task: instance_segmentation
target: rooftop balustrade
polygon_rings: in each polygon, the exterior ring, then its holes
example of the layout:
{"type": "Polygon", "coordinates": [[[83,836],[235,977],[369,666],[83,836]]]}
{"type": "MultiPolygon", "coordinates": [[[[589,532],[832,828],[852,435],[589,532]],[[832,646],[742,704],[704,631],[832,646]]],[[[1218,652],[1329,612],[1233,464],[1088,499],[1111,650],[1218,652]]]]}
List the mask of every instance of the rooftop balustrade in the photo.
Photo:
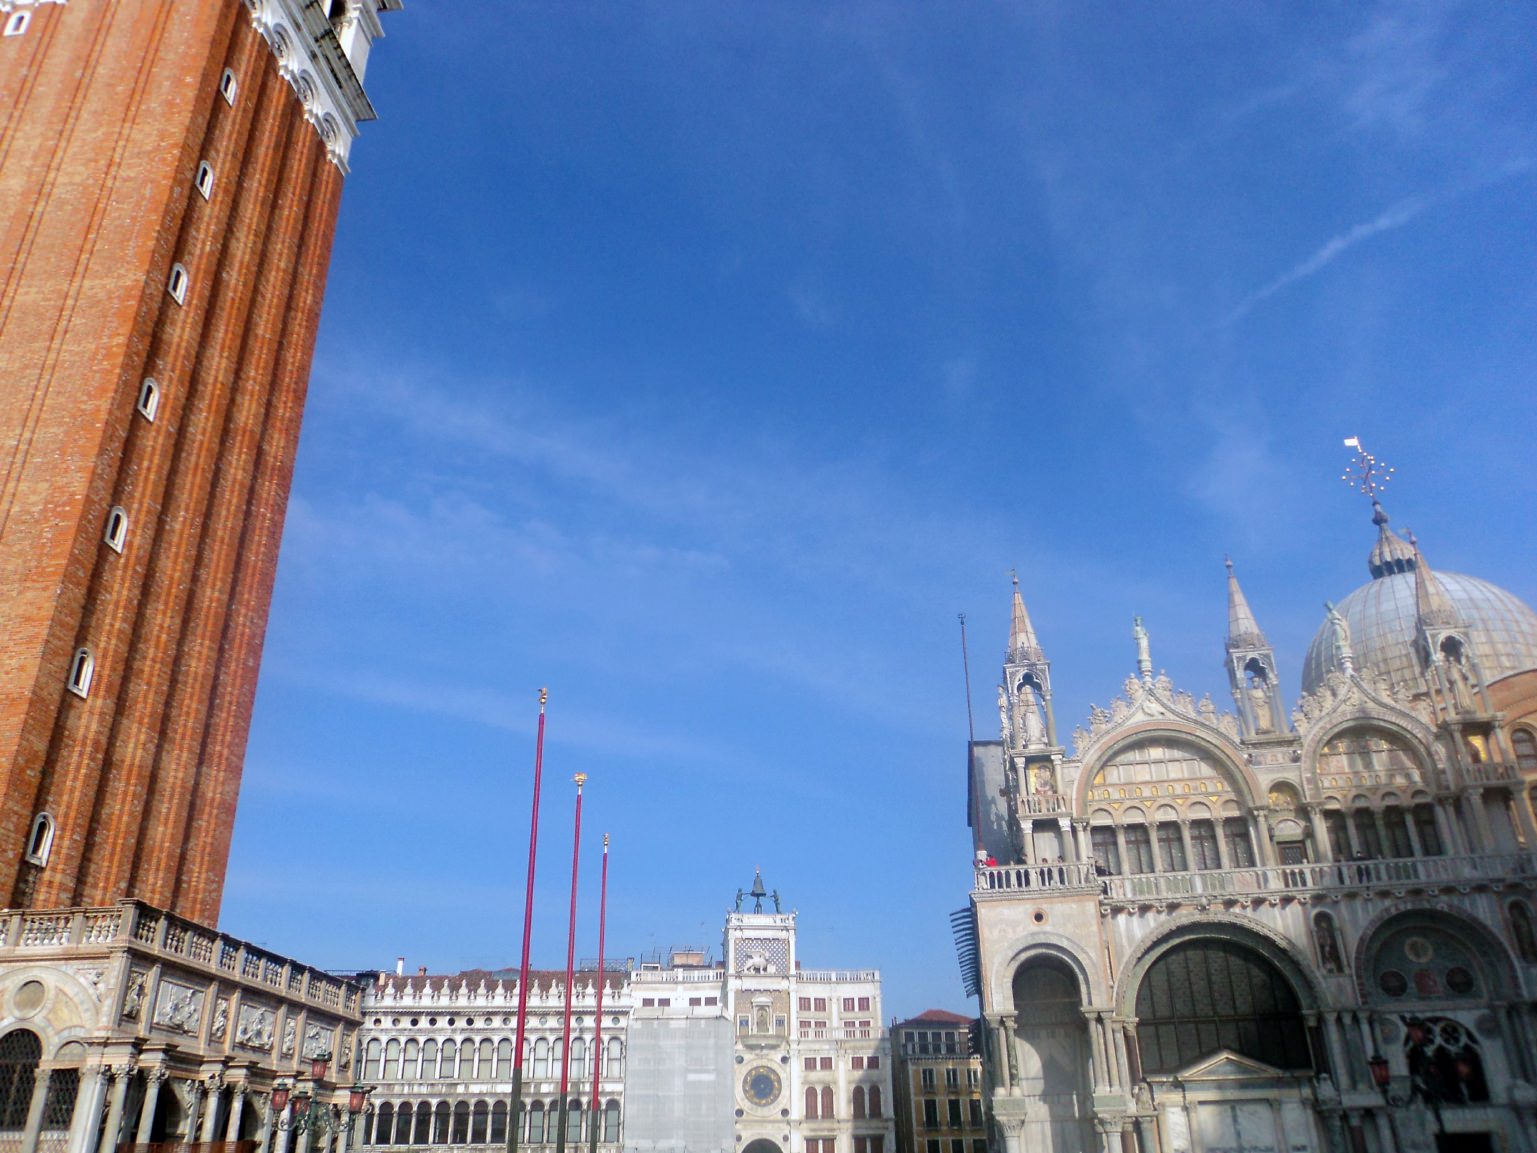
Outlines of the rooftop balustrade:
{"type": "Polygon", "coordinates": [[[359,1012],[362,987],[131,899],[110,907],[55,910],[0,910],[0,956],[56,952],[107,952],[123,947],[215,973],[221,972],[267,986],[293,998],[352,1013],[359,1012]]]}

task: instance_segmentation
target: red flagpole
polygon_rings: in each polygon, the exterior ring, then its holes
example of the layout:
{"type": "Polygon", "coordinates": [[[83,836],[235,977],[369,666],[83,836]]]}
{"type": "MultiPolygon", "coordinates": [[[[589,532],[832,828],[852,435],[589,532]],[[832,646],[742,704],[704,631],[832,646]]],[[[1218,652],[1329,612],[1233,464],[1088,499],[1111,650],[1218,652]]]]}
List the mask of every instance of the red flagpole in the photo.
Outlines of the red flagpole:
{"type": "Polygon", "coordinates": [[[567,1095],[569,1084],[570,1060],[570,1031],[573,996],[574,962],[576,927],[577,893],[583,787],[587,778],[585,773],[577,773],[573,779],[577,786],[570,907],[561,1057],[560,1106],[557,1153],[564,1153],[569,1107],[567,1095]]]}
{"type": "Polygon", "coordinates": [[[526,1033],[527,1005],[530,980],[530,948],[542,772],[542,755],[545,731],[545,708],[548,693],[545,687],[539,690],[539,707],[530,828],[530,836],[515,1042],[513,1060],[511,1113],[508,1126],[508,1153],[516,1153],[520,1136],[523,1053],[526,1033]]]}
{"type": "Polygon", "coordinates": [[[598,1126],[601,1114],[599,1103],[600,1088],[599,1081],[603,1063],[602,1028],[603,997],[606,980],[604,961],[606,910],[606,894],[609,857],[609,835],[605,833],[603,839],[602,876],[600,891],[600,916],[598,946],[598,982],[596,998],[595,1029],[593,1056],[594,1063],[593,1084],[588,1113],[589,1123],[589,1151],[596,1153],[598,1141],[598,1126]]]}

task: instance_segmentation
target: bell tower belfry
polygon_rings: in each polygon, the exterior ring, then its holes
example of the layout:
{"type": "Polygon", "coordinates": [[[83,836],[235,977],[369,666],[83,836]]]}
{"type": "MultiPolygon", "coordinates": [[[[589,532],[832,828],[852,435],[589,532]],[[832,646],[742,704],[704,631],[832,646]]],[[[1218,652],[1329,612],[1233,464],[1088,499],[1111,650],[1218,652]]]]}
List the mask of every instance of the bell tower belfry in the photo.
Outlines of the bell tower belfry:
{"type": "Polygon", "coordinates": [[[1003,740],[1010,750],[1045,750],[1058,746],[1052,704],[1050,665],[1037,639],[1020,591],[1017,574],[1013,579],[1012,616],[1009,642],[1004,661],[1004,682],[1000,689],[1000,708],[1003,740]]]}
{"type": "Polygon", "coordinates": [[[1227,671],[1244,737],[1248,739],[1286,735],[1288,730],[1281,700],[1273,650],[1257,623],[1235,574],[1232,562],[1225,560],[1227,571],[1228,633],[1225,646],[1227,671]]]}

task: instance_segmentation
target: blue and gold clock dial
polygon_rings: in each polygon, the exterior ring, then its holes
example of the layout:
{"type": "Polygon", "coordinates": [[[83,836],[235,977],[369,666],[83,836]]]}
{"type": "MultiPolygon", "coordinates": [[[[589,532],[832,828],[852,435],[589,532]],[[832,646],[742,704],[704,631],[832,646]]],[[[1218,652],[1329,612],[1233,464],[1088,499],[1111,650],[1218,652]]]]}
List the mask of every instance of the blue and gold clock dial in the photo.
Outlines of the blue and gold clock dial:
{"type": "Polygon", "coordinates": [[[779,1097],[782,1087],[781,1078],[776,1070],[768,1066],[757,1066],[747,1071],[743,1080],[743,1091],[748,1100],[759,1106],[769,1106],[779,1097]]]}

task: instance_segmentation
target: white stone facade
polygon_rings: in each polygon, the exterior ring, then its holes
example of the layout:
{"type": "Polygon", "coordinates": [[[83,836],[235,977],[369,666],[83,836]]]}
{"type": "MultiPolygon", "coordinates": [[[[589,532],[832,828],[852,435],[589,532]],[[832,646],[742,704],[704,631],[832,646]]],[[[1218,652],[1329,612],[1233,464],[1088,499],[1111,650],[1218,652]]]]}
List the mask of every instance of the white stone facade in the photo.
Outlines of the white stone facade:
{"type": "Polygon", "coordinates": [[[1274,658],[1234,579],[1229,583],[1229,671],[1238,713],[1225,715],[1154,674],[1147,631],[1137,622],[1137,670],[1108,709],[1095,708],[1070,752],[1056,742],[1048,665],[1018,594],[1000,701],[1001,739],[970,746],[970,815],[976,855],[970,926],[977,960],[968,973],[985,1013],[988,1106],[997,1148],[1013,1153],[1096,1149],[1106,1153],[1273,1153],[1537,1149],[1537,948],[1532,928],[1537,872],[1536,662],[1485,684],[1467,639],[1474,631],[1446,603],[1417,549],[1396,537],[1377,548],[1415,581],[1420,596],[1419,683],[1388,683],[1353,652],[1349,629],[1333,611],[1321,632],[1334,663],[1289,719],[1278,705],[1274,658]]]}
{"type": "MultiPolygon", "coordinates": [[[[478,970],[452,975],[381,975],[364,998],[361,1067],[362,1080],[374,1087],[371,1115],[357,1144],[370,1148],[396,1146],[465,1149],[507,1147],[518,1001],[518,974],[478,970]]],[[[566,1147],[588,1148],[595,1102],[600,1150],[618,1150],[623,1137],[626,1061],[632,997],[627,974],[609,968],[598,1018],[599,975],[595,970],[576,973],[571,1008],[570,1061],[566,1071],[566,1147]]],[[[521,1148],[554,1149],[559,1137],[565,997],[565,972],[537,971],[531,975],[523,1058],[521,1148]]]]}

